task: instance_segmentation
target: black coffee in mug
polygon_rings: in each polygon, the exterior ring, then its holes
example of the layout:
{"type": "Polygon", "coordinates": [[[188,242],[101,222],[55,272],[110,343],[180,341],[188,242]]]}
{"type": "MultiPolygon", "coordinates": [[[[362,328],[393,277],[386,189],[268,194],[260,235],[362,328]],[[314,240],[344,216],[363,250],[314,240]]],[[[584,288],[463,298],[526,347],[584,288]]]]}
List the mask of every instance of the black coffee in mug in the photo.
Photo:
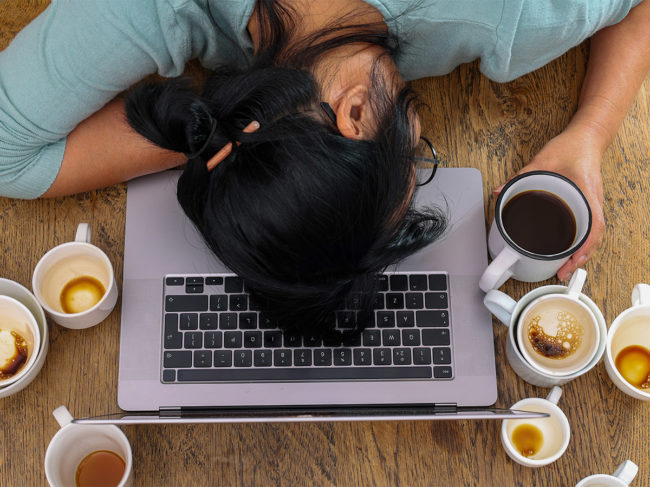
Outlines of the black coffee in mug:
{"type": "Polygon", "coordinates": [[[539,190],[529,190],[518,194],[509,200],[504,207],[501,215],[503,227],[510,238],[520,247],[530,252],[541,255],[553,255],[558,254],[570,248],[576,238],[576,221],[573,212],[563,200],[550,192],[539,190]]]}

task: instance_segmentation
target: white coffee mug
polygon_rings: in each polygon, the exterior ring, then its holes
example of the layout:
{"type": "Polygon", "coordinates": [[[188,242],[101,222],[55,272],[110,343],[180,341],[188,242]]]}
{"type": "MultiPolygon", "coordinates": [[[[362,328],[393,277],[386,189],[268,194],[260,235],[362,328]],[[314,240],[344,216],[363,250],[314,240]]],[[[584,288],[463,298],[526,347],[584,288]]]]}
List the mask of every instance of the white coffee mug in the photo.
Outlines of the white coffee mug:
{"type": "Polygon", "coordinates": [[[598,474],[587,477],[578,482],[575,487],[627,487],[633,480],[637,474],[638,468],[636,464],[629,460],[625,460],[616,470],[613,475],[598,474]]]}
{"type": "Polygon", "coordinates": [[[2,352],[0,358],[0,370],[4,371],[5,378],[0,377],[0,387],[8,386],[24,377],[35,364],[41,347],[41,335],[39,326],[32,312],[20,301],[10,296],[0,295],[0,348],[2,352]]]}
{"type": "MultiPolygon", "coordinates": [[[[566,294],[569,287],[558,285],[541,286],[526,294],[518,302],[499,290],[490,290],[484,298],[484,304],[496,318],[508,328],[506,343],[506,356],[511,367],[519,377],[531,384],[542,387],[550,387],[562,385],[586,373],[596,365],[604,353],[606,344],[607,328],[605,320],[601,312],[594,302],[581,292],[577,298],[586,305],[596,319],[598,326],[598,345],[595,353],[591,359],[582,369],[569,374],[559,375],[548,373],[528,362],[522,353],[517,341],[516,333],[520,315],[527,306],[538,298],[553,294],[566,294]]],[[[572,278],[573,284],[584,282],[586,271],[578,269],[572,278]]]]}
{"type": "MultiPolygon", "coordinates": [[[[645,401],[650,401],[650,388],[644,390],[635,386],[625,378],[616,366],[616,358],[626,347],[633,346],[643,347],[650,352],[650,286],[646,284],[637,284],[632,290],[632,307],[622,312],[614,321],[610,327],[608,333],[605,357],[605,365],[607,373],[614,384],[622,391],[632,397],[645,401]]],[[[646,369],[646,380],[650,382],[650,369],[646,369]]]]}
{"type": "Polygon", "coordinates": [[[53,415],[61,427],[51,440],[45,455],[45,471],[47,479],[51,487],[68,487],[76,485],[76,475],[79,464],[91,453],[99,451],[110,451],[120,456],[125,464],[124,474],[117,487],[133,487],[132,451],[126,435],[115,425],[84,425],[72,423],[73,418],[65,406],[61,406],[53,411],[53,415]]]}
{"type": "Polygon", "coordinates": [[[585,242],[591,229],[591,211],[585,196],[574,183],[562,175],[546,171],[533,171],[514,177],[504,186],[496,201],[494,217],[488,237],[488,248],[492,260],[480,278],[479,287],[486,292],[500,287],[511,277],[523,282],[538,282],[551,278],[562,266],[585,242]],[[561,252],[549,255],[539,254],[525,249],[516,244],[504,228],[502,216],[504,207],[517,195],[533,190],[551,193],[562,200],[572,212],[576,226],[575,236],[570,247],[561,252]]]}
{"type": "Polygon", "coordinates": [[[88,223],[81,223],[78,227],[76,232],[75,241],[62,244],[48,251],[37,264],[33,274],[32,285],[35,296],[51,318],[60,325],[68,328],[79,329],[91,327],[103,321],[112,311],[117,301],[118,293],[112,265],[105,253],[97,247],[91,244],[91,233],[88,223]],[[82,311],[65,313],[60,298],[62,291],[66,285],[75,279],[88,276],[100,282],[104,289],[103,297],[91,307],[82,311]]]}
{"type": "Polygon", "coordinates": [[[530,467],[539,467],[547,465],[557,460],[565,452],[570,440],[570,427],[567,417],[557,405],[563,391],[557,385],[550,392],[546,398],[529,398],[519,401],[510,408],[543,413],[547,413],[549,417],[528,419],[509,419],[503,421],[501,429],[501,442],[508,456],[519,464],[530,467]],[[539,450],[529,456],[525,456],[518,449],[513,440],[516,429],[523,425],[533,426],[540,434],[542,439],[539,450]]]}

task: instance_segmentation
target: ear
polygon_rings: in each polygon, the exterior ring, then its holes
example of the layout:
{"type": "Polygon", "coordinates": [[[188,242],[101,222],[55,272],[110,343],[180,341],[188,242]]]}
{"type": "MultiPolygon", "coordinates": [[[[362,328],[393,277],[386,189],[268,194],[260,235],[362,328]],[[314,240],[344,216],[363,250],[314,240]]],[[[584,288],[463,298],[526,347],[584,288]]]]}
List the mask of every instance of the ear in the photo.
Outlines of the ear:
{"type": "Polygon", "coordinates": [[[372,114],[369,103],[369,92],[367,86],[359,84],[350,88],[343,93],[336,108],[336,118],[338,130],[344,137],[354,139],[361,139],[371,136],[370,131],[372,127],[372,114]]]}

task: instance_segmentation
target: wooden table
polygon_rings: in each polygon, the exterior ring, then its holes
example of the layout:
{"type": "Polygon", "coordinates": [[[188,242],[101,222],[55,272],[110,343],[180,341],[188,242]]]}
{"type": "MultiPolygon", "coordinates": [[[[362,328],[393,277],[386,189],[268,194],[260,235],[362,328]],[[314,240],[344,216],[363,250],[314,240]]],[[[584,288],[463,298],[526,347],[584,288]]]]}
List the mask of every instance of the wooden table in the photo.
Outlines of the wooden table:
{"type": "MultiPolygon", "coordinates": [[[[511,461],[500,447],[500,421],[454,422],[383,422],[302,424],[130,426],[123,428],[132,443],[136,485],[141,486],[481,486],[573,486],[580,478],[595,473],[610,473],[627,458],[641,467],[633,486],[650,486],[650,405],[629,398],[613,386],[601,361],[591,372],[564,386],[560,405],[566,412],[573,431],[567,453],[552,465],[538,469],[525,468],[511,461]]],[[[484,178],[486,221],[491,221],[493,204],[492,190],[523,166],[548,139],[562,130],[575,107],[584,70],[588,46],[580,46],[537,72],[507,84],[494,84],[480,75],[477,64],[463,66],[447,76],[419,81],[415,85],[432,109],[423,115],[424,134],[432,140],[446,166],[480,168],[484,178]]],[[[50,411],[64,403],[76,417],[116,410],[120,304],[102,325],[78,332],[50,323],[50,350],[41,373],[28,388],[0,402],[3,426],[0,432],[0,486],[46,486],[43,464],[45,449],[58,427],[50,411]]],[[[629,305],[632,287],[639,282],[650,282],[650,204],[650,81],[649,77],[604,161],[605,200],[608,229],[602,248],[586,266],[589,275],[585,291],[601,308],[608,324],[629,305]]],[[[94,243],[108,253],[121,284],[126,186],[120,186],[56,200],[32,201],[0,199],[0,275],[30,287],[33,268],[46,249],[73,238],[76,224],[86,220],[93,227],[94,243]]],[[[545,396],[549,390],[528,385],[516,376],[505,361],[505,328],[494,321],[499,396],[496,406],[507,407],[525,396],[545,396]]],[[[0,48],[4,47],[15,32],[49,2],[42,0],[5,0],[0,3],[0,48]]],[[[517,298],[536,285],[508,282],[502,290],[517,298]]]]}

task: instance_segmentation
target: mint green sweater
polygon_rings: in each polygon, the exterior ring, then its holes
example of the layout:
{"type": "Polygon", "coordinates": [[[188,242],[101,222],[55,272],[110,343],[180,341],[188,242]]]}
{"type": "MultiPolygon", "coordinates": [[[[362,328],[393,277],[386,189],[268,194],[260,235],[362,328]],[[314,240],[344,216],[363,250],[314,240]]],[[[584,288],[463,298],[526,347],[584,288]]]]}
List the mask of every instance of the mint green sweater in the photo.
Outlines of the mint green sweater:
{"type": "MultiPolygon", "coordinates": [[[[255,0],[53,0],[52,4],[20,33],[0,55],[0,195],[21,198],[36,198],[48,189],[59,171],[68,133],[80,122],[99,109],[120,92],[153,72],[171,78],[181,74],[187,61],[197,57],[206,68],[220,64],[245,65],[254,53],[246,28],[255,0]]],[[[481,72],[495,81],[508,81],[544,65],[604,27],[620,21],[639,0],[366,0],[382,13],[391,31],[408,41],[397,63],[405,79],[446,74],[460,64],[480,59],[481,72]]]]}

